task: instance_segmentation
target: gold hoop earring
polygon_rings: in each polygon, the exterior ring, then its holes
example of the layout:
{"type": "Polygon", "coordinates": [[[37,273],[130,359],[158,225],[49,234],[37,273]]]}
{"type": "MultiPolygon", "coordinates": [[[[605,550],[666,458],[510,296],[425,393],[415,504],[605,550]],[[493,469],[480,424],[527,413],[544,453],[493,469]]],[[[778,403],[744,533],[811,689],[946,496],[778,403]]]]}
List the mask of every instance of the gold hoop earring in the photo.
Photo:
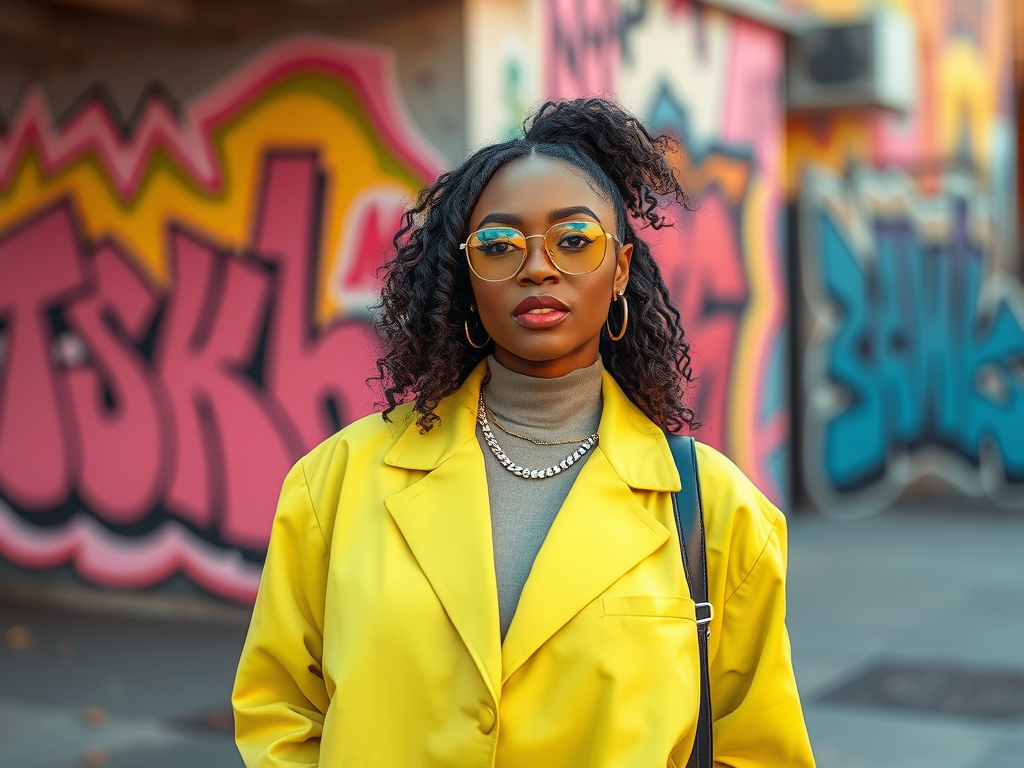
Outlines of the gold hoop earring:
{"type": "MultiPolygon", "coordinates": [[[[464,321],[464,329],[465,335],[470,346],[476,349],[481,349],[487,346],[490,342],[491,338],[488,333],[485,341],[479,344],[475,343],[471,337],[468,325],[468,315],[464,321]]],[[[470,309],[472,313],[476,314],[476,308],[475,304],[471,304],[470,309]]]]}
{"type": "MultiPolygon", "coordinates": [[[[628,326],[628,304],[623,292],[619,292],[613,302],[614,303],[621,299],[623,306],[623,315],[621,328],[618,334],[613,334],[607,318],[606,319],[606,330],[611,341],[619,341],[624,335],[628,326]]],[[[610,318],[610,310],[609,315],[610,318]]]]}

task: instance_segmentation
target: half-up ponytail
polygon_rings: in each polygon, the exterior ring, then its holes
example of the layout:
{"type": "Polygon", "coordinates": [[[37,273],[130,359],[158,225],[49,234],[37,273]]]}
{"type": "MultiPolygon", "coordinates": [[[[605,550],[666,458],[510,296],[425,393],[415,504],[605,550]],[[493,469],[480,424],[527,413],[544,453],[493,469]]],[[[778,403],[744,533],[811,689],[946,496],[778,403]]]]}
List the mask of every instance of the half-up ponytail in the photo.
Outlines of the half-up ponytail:
{"type": "Polygon", "coordinates": [[[652,136],[638,119],[615,102],[596,98],[571,101],[547,101],[524,126],[525,139],[540,144],[571,144],[592,159],[604,172],[620,192],[629,215],[642,220],[657,230],[666,221],[658,210],[662,198],[689,208],[688,198],[680,185],[666,156],[676,141],[667,135],[652,136]]]}
{"type": "Polygon", "coordinates": [[[467,234],[469,216],[483,189],[495,172],[509,162],[534,154],[557,158],[581,168],[606,192],[615,209],[619,240],[634,247],[625,295],[630,307],[629,329],[619,342],[602,337],[600,348],[605,366],[627,395],[657,425],[671,431],[698,426],[693,412],[684,402],[692,375],[689,346],[655,259],[633,224],[658,228],[667,225],[659,207],[674,203],[690,207],[666,157],[675,141],[667,136],[653,137],[633,115],[611,100],[593,98],[545,103],[524,125],[523,137],[483,147],[425,189],[403,219],[403,226],[393,240],[398,253],[385,267],[377,329],[385,352],[377,362],[385,404],[384,417],[398,404],[412,399],[421,431],[429,431],[438,419],[434,411],[441,399],[455,391],[489,350],[470,347],[462,325],[472,295],[466,261],[458,257],[458,245],[467,234]]]}

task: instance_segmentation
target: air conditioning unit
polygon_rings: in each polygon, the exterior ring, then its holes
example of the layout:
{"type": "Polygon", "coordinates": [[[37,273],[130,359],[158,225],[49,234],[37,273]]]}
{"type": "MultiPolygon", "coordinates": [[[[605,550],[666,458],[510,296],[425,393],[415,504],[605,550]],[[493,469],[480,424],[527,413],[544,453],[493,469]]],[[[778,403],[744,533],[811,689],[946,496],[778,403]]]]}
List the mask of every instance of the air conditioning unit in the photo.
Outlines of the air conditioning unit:
{"type": "Polygon", "coordinates": [[[842,21],[810,22],[791,32],[787,42],[787,107],[794,110],[858,107],[878,107],[906,113],[913,108],[916,91],[916,65],[917,57],[914,25],[905,15],[889,9],[879,8],[866,17],[842,21]]]}

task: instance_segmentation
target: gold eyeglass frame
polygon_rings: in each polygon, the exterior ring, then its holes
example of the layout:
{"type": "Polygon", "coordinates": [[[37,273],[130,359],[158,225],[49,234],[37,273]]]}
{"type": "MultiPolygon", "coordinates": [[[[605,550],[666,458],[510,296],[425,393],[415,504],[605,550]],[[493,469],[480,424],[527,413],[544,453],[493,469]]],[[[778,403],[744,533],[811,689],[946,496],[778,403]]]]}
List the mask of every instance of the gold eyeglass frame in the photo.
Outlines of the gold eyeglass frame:
{"type": "Polygon", "coordinates": [[[547,236],[555,227],[568,224],[582,223],[590,225],[597,225],[608,238],[614,241],[621,248],[621,241],[614,235],[605,230],[602,225],[597,222],[582,220],[572,220],[574,221],[557,222],[551,225],[543,235],[538,234],[526,236],[522,231],[510,226],[493,226],[483,227],[469,234],[466,241],[462,243],[459,247],[466,255],[468,265],[473,274],[479,279],[486,282],[502,282],[515,278],[523,268],[528,256],[528,249],[523,251],[522,259],[519,266],[511,276],[505,278],[495,279],[485,278],[478,273],[473,266],[467,246],[469,241],[478,233],[490,229],[511,229],[522,235],[526,241],[533,238],[542,238],[545,244],[544,250],[555,269],[565,275],[576,276],[589,274],[600,268],[606,258],[607,248],[603,250],[601,259],[595,267],[584,272],[569,272],[559,267],[546,243],[547,236]]]}

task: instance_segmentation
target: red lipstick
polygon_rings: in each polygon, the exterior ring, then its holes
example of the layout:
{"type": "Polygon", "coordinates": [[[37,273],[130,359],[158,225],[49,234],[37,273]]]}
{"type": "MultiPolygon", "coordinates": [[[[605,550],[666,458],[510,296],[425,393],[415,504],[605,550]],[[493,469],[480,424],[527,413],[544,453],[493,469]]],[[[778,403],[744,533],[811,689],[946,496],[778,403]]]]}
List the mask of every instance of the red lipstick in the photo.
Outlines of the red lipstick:
{"type": "Polygon", "coordinates": [[[544,329],[552,327],[565,318],[569,313],[569,308],[562,302],[550,294],[526,297],[512,311],[513,318],[522,326],[531,329],[544,329]]]}

